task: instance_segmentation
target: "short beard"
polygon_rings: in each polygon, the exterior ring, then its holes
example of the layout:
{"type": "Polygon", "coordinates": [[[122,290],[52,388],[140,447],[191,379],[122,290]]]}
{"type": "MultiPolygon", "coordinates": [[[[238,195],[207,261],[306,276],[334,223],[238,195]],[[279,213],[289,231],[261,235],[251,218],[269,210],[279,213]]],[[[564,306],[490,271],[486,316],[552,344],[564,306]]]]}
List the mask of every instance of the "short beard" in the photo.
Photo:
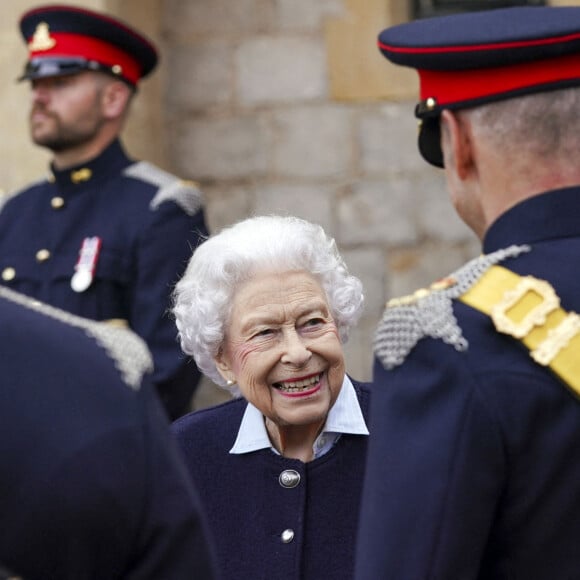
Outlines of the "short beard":
{"type": "Polygon", "coordinates": [[[35,136],[33,127],[30,128],[31,139],[37,145],[46,148],[55,153],[63,153],[61,152],[72,150],[91,142],[98,135],[105,123],[99,111],[99,102],[101,97],[102,91],[99,86],[95,94],[93,103],[91,108],[87,108],[87,112],[82,121],[74,122],[69,121],[65,123],[56,115],[43,110],[50,117],[52,124],[50,130],[42,132],[37,136],[35,136]]]}
{"type": "Polygon", "coordinates": [[[32,141],[37,145],[46,148],[55,153],[59,153],[76,148],[92,141],[99,132],[104,123],[103,119],[97,119],[89,127],[78,127],[78,126],[63,128],[57,120],[55,130],[49,133],[40,135],[36,138],[32,132],[32,141]]]}

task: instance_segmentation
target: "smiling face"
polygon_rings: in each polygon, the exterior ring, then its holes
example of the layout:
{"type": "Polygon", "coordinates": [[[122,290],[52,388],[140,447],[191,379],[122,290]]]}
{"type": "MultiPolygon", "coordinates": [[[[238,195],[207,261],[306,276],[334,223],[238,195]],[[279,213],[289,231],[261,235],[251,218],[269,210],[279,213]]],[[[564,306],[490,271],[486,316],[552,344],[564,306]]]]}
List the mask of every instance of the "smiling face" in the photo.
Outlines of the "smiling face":
{"type": "Polygon", "coordinates": [[[220,354],[215,360],[223,378],[236,381],[243,396],[280,428],[302,426],[308,428],[322,425],[341,388],[345,372],[343,350],[324,290],[314,276],[304,271],[290,271],[282,273],[260,273],[238,287],[233,300],[230,320],[220,354]]]}

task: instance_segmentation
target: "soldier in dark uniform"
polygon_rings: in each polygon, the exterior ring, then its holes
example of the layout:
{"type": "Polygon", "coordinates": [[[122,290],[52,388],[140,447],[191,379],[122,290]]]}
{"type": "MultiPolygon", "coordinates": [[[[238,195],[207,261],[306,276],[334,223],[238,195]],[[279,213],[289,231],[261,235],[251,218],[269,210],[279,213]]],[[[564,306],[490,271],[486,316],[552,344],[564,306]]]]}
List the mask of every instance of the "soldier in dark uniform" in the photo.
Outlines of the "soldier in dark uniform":
{"type": "Polygon", "coordinates": [[[130,330],[88,320],[44,304],[0,286],[0,351],[2,358],[2,384],[0,396],[0,562],[27,580],[136,579],[212,579],[211,559],[196,493],[189,480],[168,429],[167,419],[150,383],[142,376],[151,366],[151,356],[143,340],[130,330]]]}
{"type": "Polygon", "coordinates": [[[421,87],[419,148],[426,161],[444,168],[451,197],[457,212],[482,240],[484,254],[430,287],[389,303],[376,335],[368,468],[365,481],[357,559],[357,580],[501,580],[574,580],[580,577],[580,316],[580,278],[576,269],[580,246],[580,7],[519,7],[420,20],[385,30],[378,39],[383,54],[394,63],[418,69],[421,87]]]}
{"type": "Polygon", "coordinates": [[[91,319],[124,321],[148,343],[155,365],[153,380],[171,419],[189,410],[192,395],[199,378],[198,370],[180,354],[174,323],[167,314],[172,286],[182,273],[191,252],[207,234],[200,191],[192,184],[184,182],[147,162],[135,162],[127,156],[119,139],[138,81],[153,70],[157,62],[157,51],[147,39],[117,20],[84,9],[65,6],[50,6],[33,9],[22,16],[20,27],[30,53],[22,79],[31,81],[30,131],[33,142],[52,151],[51,175],[8,199],[0,213],[0,283],[58,307],[91,319]]]}

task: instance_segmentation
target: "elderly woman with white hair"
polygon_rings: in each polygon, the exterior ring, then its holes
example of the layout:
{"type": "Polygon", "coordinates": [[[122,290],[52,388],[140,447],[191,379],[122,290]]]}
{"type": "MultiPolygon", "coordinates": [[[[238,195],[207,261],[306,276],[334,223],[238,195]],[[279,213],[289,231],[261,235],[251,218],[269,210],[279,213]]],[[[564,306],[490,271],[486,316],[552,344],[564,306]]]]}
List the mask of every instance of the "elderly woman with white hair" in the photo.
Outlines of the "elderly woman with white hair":
{"type": "Polygon", "coordinates": [[[366,420],[369,403],[369,388],[346,375],[343,345],[362,311],[363,295],[360,281],[349,273],[334,243],[319,226],[294,217],[265,216],[246,219],[210,238],[196,250],[181,281],[176,286],[174,312],[183,350],[194,358],[199,368],[211,379],[240,396],[221,405],[191,413],[174,423],[173,429],[185,457],[187,467],[201,495],[223,580],[320,580],[352,579],[358,514],[368,435],[366,420]]]}

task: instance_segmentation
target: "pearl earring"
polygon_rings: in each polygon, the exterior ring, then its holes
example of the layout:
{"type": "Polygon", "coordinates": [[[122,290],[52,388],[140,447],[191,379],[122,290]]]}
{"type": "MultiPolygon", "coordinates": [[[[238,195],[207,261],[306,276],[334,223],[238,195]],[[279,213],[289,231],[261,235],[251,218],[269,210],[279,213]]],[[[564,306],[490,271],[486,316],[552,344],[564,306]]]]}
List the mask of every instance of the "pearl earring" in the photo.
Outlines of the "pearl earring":
{"type": "Polygon", "coordinates": [[[226,386],[229,387],[231,387],[236,384],[236,381],[234,380],[228,379],[226,382],[226,386]]]}

